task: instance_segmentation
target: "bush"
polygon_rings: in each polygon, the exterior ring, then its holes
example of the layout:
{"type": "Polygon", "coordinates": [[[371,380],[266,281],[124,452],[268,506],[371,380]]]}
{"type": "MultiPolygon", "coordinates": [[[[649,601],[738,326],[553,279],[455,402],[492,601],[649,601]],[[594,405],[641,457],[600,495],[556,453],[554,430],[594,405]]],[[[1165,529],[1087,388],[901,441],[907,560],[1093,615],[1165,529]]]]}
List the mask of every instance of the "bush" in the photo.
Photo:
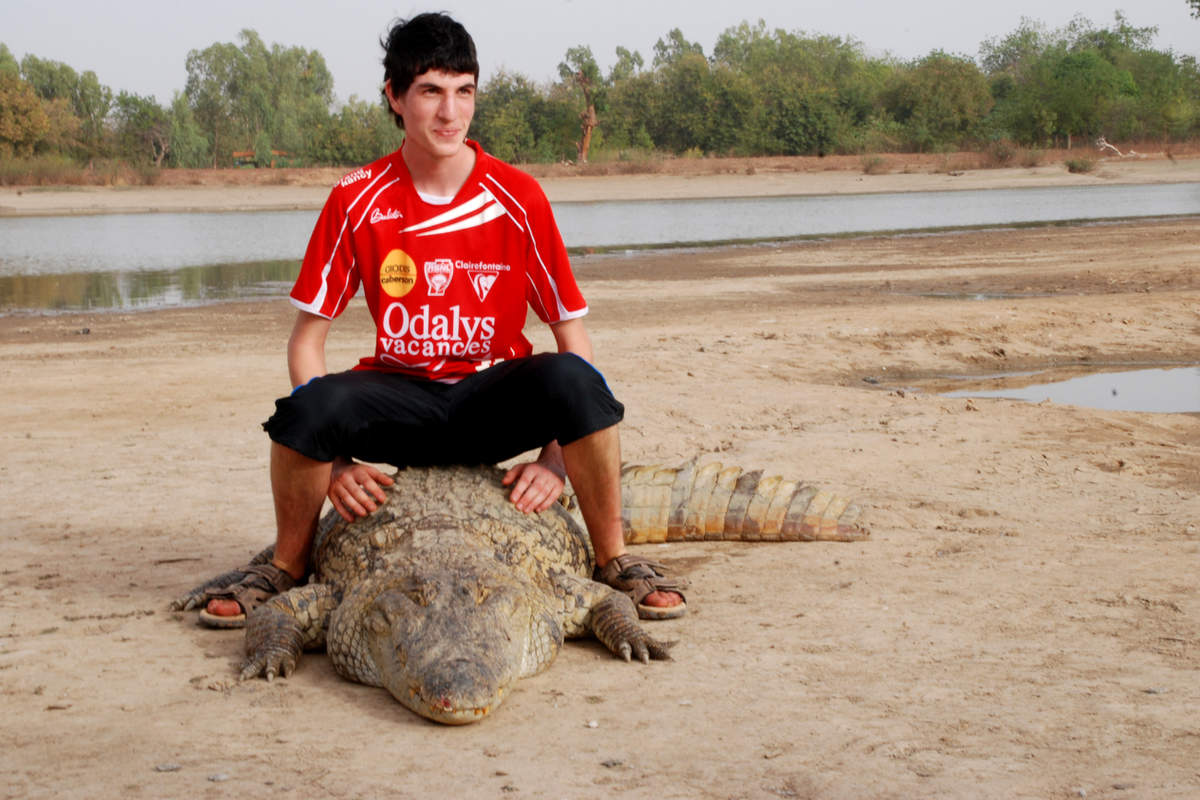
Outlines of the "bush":
{"type": "Polygon", "coordinates": [[[862,156],[861,162],[863,174],[873,175],[890,173],[891,169],[889,162],[881,156],[875,155],[862,156]]]}
{"type": "Polygon", "coordinates": [[[1004,139],[997,139],[990,142],[986,149],[986,155],[992,165],[998,167],[1004,167],[1009,165],[1014,159],[1017,154],[1017,148],[1010,140],[1004,139]]]}
{"type": "Polygon", "coordinates": [[[1081,158],[1068,159],[1064,162],[1067,168],[1070,173],[1088,173],[1094,170],[1095,166],[1095,162],[1092,158],[1080,157],[1081,158]]]}
{"type": "Polygon", "coordinates": [[[56,185],[144,185],[156,183],[160,170],[150,165],[133,165],[117,160],[99,159],[84,165],[64,156],[56,155],[43,155],[26,158],[0,159],[0,185],[20,185],[33,186],[56,185]]]}

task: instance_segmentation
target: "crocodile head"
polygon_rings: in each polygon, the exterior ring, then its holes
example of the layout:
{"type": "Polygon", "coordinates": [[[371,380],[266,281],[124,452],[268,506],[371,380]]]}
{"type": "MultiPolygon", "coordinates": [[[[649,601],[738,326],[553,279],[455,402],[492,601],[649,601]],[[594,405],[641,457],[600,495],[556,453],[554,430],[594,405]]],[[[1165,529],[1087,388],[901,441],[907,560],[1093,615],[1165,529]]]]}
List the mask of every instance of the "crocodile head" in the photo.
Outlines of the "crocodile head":
{"type": "Polygon", "coordinates": [[[424,566],[420,572],[394,580],[369,603],[362,620],[366,651],[379,681],[400,703],[428,719],[447,724],[464,724],[479,720],[498,707],[515,681],[547,665],[563,641],[559,627],[539,603],[540,592],[522,576],[516,576],[496,563],[473,560],[469,565],[424,566]]]}

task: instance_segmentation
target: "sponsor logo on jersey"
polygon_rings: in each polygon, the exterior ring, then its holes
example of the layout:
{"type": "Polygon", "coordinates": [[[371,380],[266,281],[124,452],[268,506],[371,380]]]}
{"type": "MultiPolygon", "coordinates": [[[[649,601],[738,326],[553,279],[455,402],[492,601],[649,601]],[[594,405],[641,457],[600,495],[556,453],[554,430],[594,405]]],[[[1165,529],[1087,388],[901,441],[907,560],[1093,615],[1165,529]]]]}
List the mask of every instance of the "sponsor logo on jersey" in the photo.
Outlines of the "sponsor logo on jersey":
{"type": "Polygon", "coordinates": [[[481,302],[485,300],[495,282],[497,277],[495,274],[479,273],[470,274],[470,282],[474,289],[476,294],[481,302]]]}
{"type": "Polygon", "coordinates": [[[491,291],[500,273],[511,271],[509,264],[465,261],[460,260],[455,262],[455,267],[468,273],[470,282],[479,300],[483,302],[491,291]]]}
{"type": "Polygon", "coordinates": [[[379,277],[381,287],[386,294],[394,298],[400,298],[407,294],[415,284],[417,275],[415,262],[402,250],[396,249],[389,252],[380,266],[379,277]]]}
{"type": "Polygon", "coordinates": [[[398,211],[393,209],[389,209],[385,212],[375,207],[372,211],[369,221],[373,225],[383,221],[388,221],[402,218],[402,214],[398,211]]]}
{"type": "Polygon", "coordinates": [[[433,296],[443,296],[454,275],[454,262],[446,257],[424,262],[424,273],[428,288],[428,295],[433,296]]]}
{"type": "Polygon", "coordinates": [[[383,335],[379,337],[379,348],[385,355],[404,356],[476,358],[490,355],[496,320],[494,316],[464,316],[459,305],[450,306],[448,314],[431,313],[429,304],[423,304],[413,313],[401,302],[394,302],[387,307],[381,318],[381,327],[383,335]]]}
{"type": "Polygon", "coordinates": [[[343,177],[339,183],[339,186],[344,187],[351,185],[362,179],[370,178],[371,174],[371,170],[364,168],[359,168],[343,177]]]}

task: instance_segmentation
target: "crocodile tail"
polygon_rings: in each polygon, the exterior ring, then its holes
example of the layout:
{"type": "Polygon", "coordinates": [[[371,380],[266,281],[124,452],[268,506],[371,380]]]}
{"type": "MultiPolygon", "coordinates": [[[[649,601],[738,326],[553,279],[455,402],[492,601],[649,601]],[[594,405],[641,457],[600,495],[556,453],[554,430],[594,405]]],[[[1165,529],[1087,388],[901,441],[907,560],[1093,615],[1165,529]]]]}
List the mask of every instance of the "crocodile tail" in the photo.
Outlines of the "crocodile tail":
{"type": "Polygon", "coordinates": [[[622,468],[622,513],[625,541],[630,544],[689,540],[785,541],[858,541],[869,537],[869,530],[862,521],[862,509],[847,499],[805,483],[726,466],[718,462],[699,464],[695,459],[676,467],[629,465],[622,468]]]}

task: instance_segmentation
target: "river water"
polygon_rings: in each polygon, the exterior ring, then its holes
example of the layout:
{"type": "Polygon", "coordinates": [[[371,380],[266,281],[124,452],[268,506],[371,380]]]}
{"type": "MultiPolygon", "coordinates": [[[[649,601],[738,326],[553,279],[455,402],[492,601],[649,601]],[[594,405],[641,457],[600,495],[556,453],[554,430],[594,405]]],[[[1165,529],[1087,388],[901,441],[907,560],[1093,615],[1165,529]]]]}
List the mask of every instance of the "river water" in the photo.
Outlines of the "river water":
{"type": "MultiPolygon", "coordinates": [[[[0,312],[64,310],[156,308],[285,293],[294,277],[317,211],[137,214],[58,217],[0,218],[0,312]]],[[[1144,186],[1107,186],[884,194],[558,203],[554,207],[565,241],[573,251],[692,245],[709,245],[887,231],[916,231],[1036,223],[1200,214],[1200,182],[1144,186]]]]}

